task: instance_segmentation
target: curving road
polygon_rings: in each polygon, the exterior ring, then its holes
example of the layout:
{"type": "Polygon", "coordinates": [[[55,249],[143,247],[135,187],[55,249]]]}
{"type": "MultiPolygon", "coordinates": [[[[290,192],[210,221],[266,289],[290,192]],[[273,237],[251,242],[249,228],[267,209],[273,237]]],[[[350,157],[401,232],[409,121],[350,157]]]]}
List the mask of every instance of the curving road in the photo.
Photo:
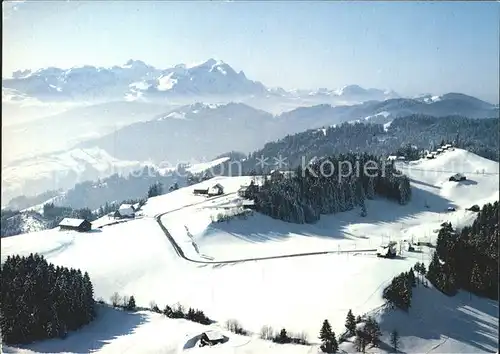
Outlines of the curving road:
{"type": "MultiPolygon", "coordinates": [[[[246,262],[255,261],[259,261],[276,259],[298,257],[321,255],[331,254],[346,253],[375,252],[377,249],[363,249],[336,251],[321,251],[315,252],[297,253],[284,255],[261,257],[239,259],[219,261],[208,261],[193,259],[190,258],[185,255],[182,249],[175,240],[161,221],[161,218],[165,215],[182,209],[186,207],[207,203],[205,202],[220,198],[225,197],[229,194],[219,196],[213,197],[201,202],[191,204],[163,213],[156,215],[155,218],[163,232],[170,242],[178,255],[180,257],[187,261],[200,264],[226,264],[246,262]]],[[[229,193],[233,195],[237,193],[229,193]]]]}

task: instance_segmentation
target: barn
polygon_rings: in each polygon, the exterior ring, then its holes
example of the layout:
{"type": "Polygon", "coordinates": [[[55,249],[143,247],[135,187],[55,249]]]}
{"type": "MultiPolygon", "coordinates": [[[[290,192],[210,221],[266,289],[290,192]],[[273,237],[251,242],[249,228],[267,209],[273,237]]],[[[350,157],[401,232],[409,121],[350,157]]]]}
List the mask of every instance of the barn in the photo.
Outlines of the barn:
{"type": "Polygon", "coordinates": [[[91,230],[91,224],[88,220],[82,219],[68,218],[64,218],[59,224],[60,230],[72,230],[80,232],[86,232],[91,230]]]}
{"type": "Polygon", "coordinates": [[[393,258],[395,257],[397,253],[396,248],[397,243],[393,241],[392,241],[387,244],[383,244],[378,248],[376,253],[378,257],[389,258],[393,258]]]}
{"type": "Polygon", "coordinates": [[[456,173],[458,174],[452,175],[449,179],[449,181],[453,181],[457,182],[466,180],[466,176],[460,173],[456,173]]]}
{"type": "Polygon", "coordinates": [[[222,185],[218,183],[208,189],[208,195],[211,196],[221,195],[224,193],[224,189],[222,185]]]}
{"type": "Polygon", "coordinates": [[[193,194],[198,195],[204,195],[208,194],[209,190],[208,188],[204,189],[195,189],[193,190],[193,194]]]}
{"type": "Polygon", "coordinates": [[[117,217],[126,218],[134,218],[135,216],[135,211],[134,207],[130,204],[122,204],[117,211],[118,212],[114,215],[117,217]]]}
{"type": "Polygon", "coordinates": [[[218,344],[223,343],[227,341],[227,337],[224,336],[220,333],[216,331],[207,331],[201,334],[200,342],[200,346],[202,347],[207,345],[212,346],[218,344]]]}
{"type": "Polygon", "coordinates": [[[247,196],[247,192],[249,188],[249,186],[242,186],[238,189],[237,194],[241,197],[245,197],[247,196]]]}

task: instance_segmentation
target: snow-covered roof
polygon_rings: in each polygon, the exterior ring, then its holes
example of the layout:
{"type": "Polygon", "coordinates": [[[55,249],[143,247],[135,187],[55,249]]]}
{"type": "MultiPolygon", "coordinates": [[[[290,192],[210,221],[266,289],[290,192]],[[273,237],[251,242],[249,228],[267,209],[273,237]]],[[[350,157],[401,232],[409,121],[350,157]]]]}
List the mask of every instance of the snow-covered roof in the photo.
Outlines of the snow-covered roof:
{"type": "Polygon", "coordinates": [[[388,156],[387,160],[396,160],[397,158],[397,156],[393,155],[389,156],[388,156]]]}
{"type": "Polygon", "coordinates": [[[203,333],[207,336],[208,339],[212,341],[215,340],[220,340],[224,339],[224,336],[220,333],[216,331],[210,330],[203,333]]]}
{"type": "Polygon", "coordinates": [[[79,227],[85,220],[84,219],[68,218],[64,218],[59,224],[59,226],[75,227],[79,227]]]}
{"type": "Polygon", "coordinates": [[[119,206],[118,213],[123,216],[124,215],[131,215],[134,213],[134,209],[133,209],[132,205],[128,204],[123,204],[119,206]]]}

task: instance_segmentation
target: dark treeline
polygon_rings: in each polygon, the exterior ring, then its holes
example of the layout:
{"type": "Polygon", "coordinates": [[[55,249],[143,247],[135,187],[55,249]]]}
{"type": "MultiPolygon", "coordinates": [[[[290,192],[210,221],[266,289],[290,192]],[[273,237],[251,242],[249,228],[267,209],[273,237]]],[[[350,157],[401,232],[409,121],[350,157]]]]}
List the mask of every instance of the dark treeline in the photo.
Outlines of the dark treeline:
{"type": "Polygon", "coordinates": [[[249,192],[248,198],[255,200],[257,210],[274,218],[296,223],[312,223],[319,220],[321,214],[330,214],[352,210],[359,207],[362,216],[366,216],[365,199],[373,199],[376,195],[388,198],[402,204],[406,204],[411,198],[411,191],[409,179],[394,168],[393,164],[383,162],[375,156],[366,154],[348,154],[319,159],[306,168],[298,167],[293,175],[288,174],[284,176],[274,174],[264,182],[261,187],[253,187],[249,192]]]}
{"type": "Polygon", "coordinates": [[[495,161],[499,161],[499,152],[500,148],[499,135],[499,118],[473,119],[457,116],[452,116],[438,117],[422,115],[414,115],[407,117],[394,119],[387,133],[394,137],[398,143],[409,143],[420,147],[424,149],[432,149],[438,146],[443,139],[446,141],[454,141],[457,147],[465,149],[478,155],[495,161]]]}
{"type": "Polygon", "coordinates": [[[499,118],[473,119],[457,116],[438,117],[423,115],[411,115],[405,117],[395,118],[386,130],[383,125],[358,123],[353,124],[347,123],[322,129],[313,129],[293,135],[289,135],[279,140],[265,144],[263,148],[254,152],[243,158],[240,154],[228,154],[230,160],[213,170],[214,174],[221,175],[236,175],[240,173],[247,175],[254,171],[258,174],[276,169],[276,157],[286,158],[287,169],[293,169],[301,165],[303,160],[308,162],[314,157],[330,156],[333,151],[337,154],[346,153],[361,153],[365,152],[378,156],[394,155],[413,146],[411,153],[415,155],[420,154],[424,150],[432,150],[438,147],[441,142],[455,142],[457,147],[466,149],[481,156],[499,162],[498,152],[500,148],[499,135],[499,118]],[[267,166],[263,168],[259,167],[259,162],[262,157],[267,157],[267,166]]]}
{"type": "Polygon", "coordinates": [[[484,205],[473,224],[458,231],[453,229],[450,223],[444,224],[438,235],[436,249],[429,267],[427,277],[439,290],[449,295],[455,294],[458,289],[464,289],[473,293],[493,299],[498,299],[498,248],[499,226],[499,205],[498,201],[493,204],[484,205]]]}
{"type": "Polygon", "coordinates": [[[3,340],[8,344],[27,343],[42,339],[66,336],[68,331],[75,330],[91,321],[95,315],[93,289],[88,273],[82,274],[81,270],[70,269],[49,264],[42,256],[32,254],[27,257],[9,256],[1,267],[1,311],[0,324],[3,340]]]}

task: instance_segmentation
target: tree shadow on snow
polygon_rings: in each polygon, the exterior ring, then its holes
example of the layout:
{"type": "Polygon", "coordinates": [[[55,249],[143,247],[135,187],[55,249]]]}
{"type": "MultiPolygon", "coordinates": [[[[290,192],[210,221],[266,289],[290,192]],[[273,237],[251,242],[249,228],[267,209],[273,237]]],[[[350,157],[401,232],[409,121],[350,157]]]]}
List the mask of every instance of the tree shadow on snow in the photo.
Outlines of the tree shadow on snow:
{"type": "Polygon", "coordinates": [[[245,241],[255,243],[271,241],[284,241],[295,234],[303,236],[309,236],[333,239],[351,239],[368,238],[372,235],[355,235],[346,229],[355,223],[361,227],[365,224],[381,225],[393,223],[401,223],[415,218],[419,213],[426,212],[442,213],[447,211],[447,207],[457,207],[451,201],[441,196],[419,188],[412,187],[412,199],[408,205],[400,205],[395,201],[379,198],[372,200],[366,200],[367,216],[361,218],[359,206],[349,211],[335,214],[321,215],[320,220],[313,224],[295,224],[272,218],[256,212],[245,220],[233,219],[227,222],[213,223],[204,235],[205,238],[216,237],[220,232],[225,233],[245,241]]]}
{"type": "MultiPolygon", "coordinates": [[[[419,287],[415,289],[409,314],[399,310],[391,310],[383,314],[380,320],[381,329],[389,333],[396,328],[401,337],[409,336],[429,340],[439,341],[447,337],[471,346],[478,351],[496,352],[498,344],[498,305],[495,301],[481,298],[462,291],[453,297],[449,297],[432,288],[419,287]]],[[[436,348],[435,352],[439,352],[439,348],[436,348]]],[[[441,349],[446,351],[445,346],[441,349]]]]}
{"type": "Polygon", "coordinates": [[[51,339],[37,342],[27,345],[17,346],[23,348],[42,353],[89,353],[98,350],[118,337],[133,333],[137,327],[146,322],[146,316],[143,314],[123,311],[106,306],[97,305],[97,316],[94,321],[74,332],[69,332],[65,339],[51,339]]]}

